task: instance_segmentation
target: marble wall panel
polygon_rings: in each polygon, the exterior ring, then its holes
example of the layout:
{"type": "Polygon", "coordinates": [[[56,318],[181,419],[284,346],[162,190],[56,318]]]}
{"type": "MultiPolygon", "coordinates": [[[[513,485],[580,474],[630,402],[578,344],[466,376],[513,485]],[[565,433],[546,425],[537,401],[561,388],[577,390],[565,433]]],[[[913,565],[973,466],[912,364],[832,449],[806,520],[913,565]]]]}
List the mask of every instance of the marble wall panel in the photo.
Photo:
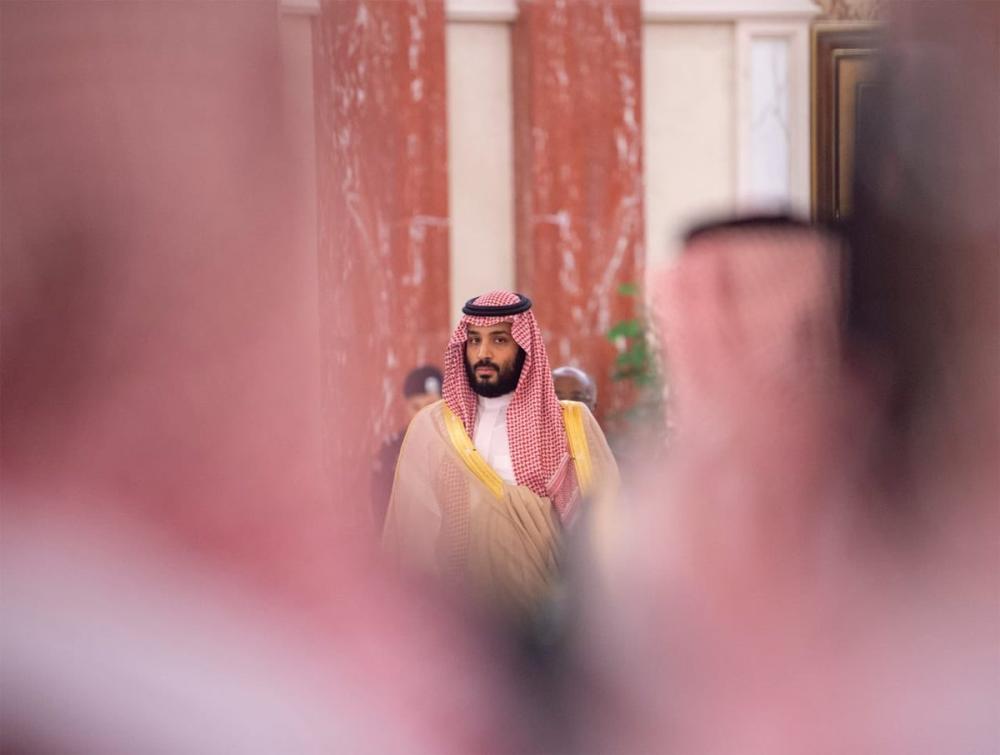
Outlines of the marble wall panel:
{"type": "Polygon", "coordinates": [[[757,204],[783,208],[791,202],[789,158],[790,140],[788,67],[789,55],[789,41],[780,36],[763,36],[751,40],[750,57],[750,117],[749,132],[750,150],[749,191],[757,204]]]}
{"type": "Polygon", "coordinates": [[[331,473],[345,499],[342,503],[366,522],[368,515],[367,493],[372,458],[379,444],[403,425],[401,387],[406,371],[421,363],[439,364],[449,332],[449,282],[444,3],[419,0],[324,0],[314,23],[315,98],[317,154],[319,284],[324,359],[323,386],[331,473]]]}
{"type": "Polygon", "coordinates": [[[447,31],[449,150],[449,204],[451,224],[451,314],[456,320],[466,300],[492,288],[514,288],[514,239],[511,63],[509,22],[450,22],[447,31]]]}
{"type": "Polygon", "coordinates": [[[553,365],[573,362],[599,379],[599,417],[622,406],[628,399],[628,386],[611,382],[609,374],[616,351],[604,335],[616,321],[634,316],[634,301],[616,293],[621,282],[643,282],[643,222],[641,100],[641,17],[639,0],[522,0],[513,34],[515,147],[516,276],[518,288],[534,299],[553,365]]]}

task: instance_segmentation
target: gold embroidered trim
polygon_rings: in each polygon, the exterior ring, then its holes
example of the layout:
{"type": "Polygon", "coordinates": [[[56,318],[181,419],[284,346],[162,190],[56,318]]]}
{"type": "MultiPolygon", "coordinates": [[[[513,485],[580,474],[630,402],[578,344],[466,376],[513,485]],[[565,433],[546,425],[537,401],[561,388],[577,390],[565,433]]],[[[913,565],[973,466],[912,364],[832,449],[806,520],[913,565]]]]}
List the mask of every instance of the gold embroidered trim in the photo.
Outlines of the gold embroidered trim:
{"type": "MultiPolygon", "coordinates": [[[[478,452],[468,435],[461,420],[445,405],[443,409],[443,416],[451,443],[470,471],[499,499],[503,497],[503,480],[478,452]]],[[[573,459],[578,481],[583,495],[588,495],[592,487],[593,475],[592,463],[583,423],[582,403],[570,401],[561,401],[562,413],[571,455],[573,459]]]]}
{"type": "Polygon", "coordinates": [[[583,404],[573,401],[561,401],[564,422],[571,454],[573,458],[578,481],[583,495],[589,494],[593,480],[593,472],[592,463],[583,422],[583,404]]]}
{"type": "Polygon", "coordinates": [[[478,452],[466,432],[462,422],[446,404],[443,408],[444,420],[452,445],[470,471],[500,500],[503,496],[503,480],[478,452]]]}

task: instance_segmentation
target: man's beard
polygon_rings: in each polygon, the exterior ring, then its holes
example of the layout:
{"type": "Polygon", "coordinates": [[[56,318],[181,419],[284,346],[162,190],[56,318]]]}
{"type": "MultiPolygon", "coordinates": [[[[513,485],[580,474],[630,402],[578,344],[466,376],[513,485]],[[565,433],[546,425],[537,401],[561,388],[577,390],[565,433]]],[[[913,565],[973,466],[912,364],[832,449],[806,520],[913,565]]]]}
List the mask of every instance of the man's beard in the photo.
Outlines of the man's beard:
{"type": "Polygon", "coordinates": [[[515,390],[519,381],[525,359],[525,351],[518,347],[518,353],[512,364],[502,367],[491,361],[481,360],[471,365],[466,358],[465,363],[466,373],[471,388],[479,395],[488,398],[499,397],[515,390]],[[480,382],[475,373],[475,369],[482,366],[491,366],[498,370],[496,382],[480,382]]]}

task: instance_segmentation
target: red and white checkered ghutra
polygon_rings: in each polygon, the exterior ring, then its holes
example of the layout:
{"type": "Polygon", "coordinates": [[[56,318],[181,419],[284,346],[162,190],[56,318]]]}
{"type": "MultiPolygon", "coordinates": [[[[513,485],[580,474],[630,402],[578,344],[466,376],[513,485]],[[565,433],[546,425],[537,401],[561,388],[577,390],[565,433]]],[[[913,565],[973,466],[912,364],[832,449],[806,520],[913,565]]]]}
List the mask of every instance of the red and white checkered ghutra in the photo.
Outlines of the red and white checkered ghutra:
{"type": "MultiPolygon", "coordinates": [[[[486,316],[463,315],[449,341],[445,352],[443,398],[453,413],[460,418],[470,438],[474,436],[478,396],[469,384],[465,368],[465,351],[468,326],[486,327],[510,321],[513,340],[526,352],[523,369],[506,414],[508,439],[516,481],[540,496],[550,498],[561,520],[566,521],[577,498],[575,476],[572,469],[561,407],[554,388],[550,365],[534,313],[529,309],[514,315],[486,316]]],[[[518,295],[507,291],[493,291],[475,298],[471,303],[479,307],[510,307],[523,301],[518,295]]]]}

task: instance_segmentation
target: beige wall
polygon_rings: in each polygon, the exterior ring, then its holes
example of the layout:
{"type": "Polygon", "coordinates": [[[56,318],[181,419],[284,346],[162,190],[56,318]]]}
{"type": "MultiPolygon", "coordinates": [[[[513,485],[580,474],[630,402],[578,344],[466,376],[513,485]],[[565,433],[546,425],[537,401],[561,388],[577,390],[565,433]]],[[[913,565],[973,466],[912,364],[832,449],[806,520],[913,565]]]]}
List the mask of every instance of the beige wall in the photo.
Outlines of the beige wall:
{"type": "Polygon", "coordinates": [[[449,199],[451,224],[451,310],[456,320],[461,307],[468,298],[495,288],[512,288],[514,284],[514,245],[511,56],[510,25],[506,23],[449,22],[446,31],[446,55],[448,102],[449,199]]]}
{"type": "Polygon", "coordinates": [[[648,274],[653,275],[676,253],[678,236],[694,221],[732,209],[735,199],[735,153],[734,32],[732,24],[672,24],[646,23],[643,37],[643,62],[646,240],[648,274]]]}

